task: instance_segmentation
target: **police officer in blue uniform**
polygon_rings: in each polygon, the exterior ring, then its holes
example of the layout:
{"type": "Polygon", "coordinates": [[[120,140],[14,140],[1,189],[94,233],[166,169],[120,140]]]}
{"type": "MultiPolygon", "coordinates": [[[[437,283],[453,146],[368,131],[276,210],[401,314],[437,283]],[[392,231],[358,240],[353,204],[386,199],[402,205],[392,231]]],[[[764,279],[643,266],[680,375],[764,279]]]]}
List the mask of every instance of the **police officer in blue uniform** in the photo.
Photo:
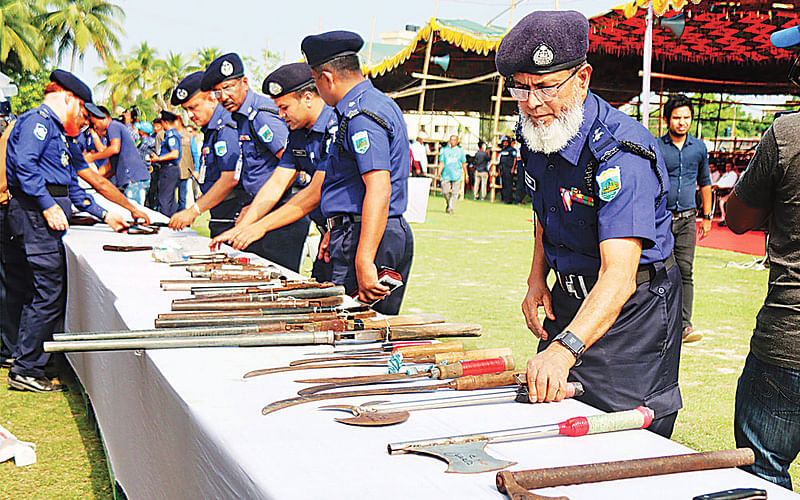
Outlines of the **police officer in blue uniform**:
{"type": "Polygon", "coordinates": [[[158,168],[158,196],[159,212],[171,218],[178,210],[176,199],[176,191],[179,181],[180,173],[179,164],[181,156],[181,138],[174,125],[175,121],[181,119],[170,111],[161,111],[162,126],[166,132],[160,146],[159,154],[151,157],[151,163],[156,163],[153,168],[158,168]]]}
{"type": "Polygon", "coordinates": [[[503,201],[507,204],[513,203],[514,199],[513,189],[514,185],[513,172],[519,157],[517,150],[511,145],[511,140],[507,137],[503,137],[501,144],[502,148],[498,155],[497,161],[499,166],[502,188],[501,195],[503,201]]]}
{"type": "Polygon", "coordinates": [[[407,207],[407,192],[410,158],[406,125],[399,107],[387,96],[379,91],[362,75],[357,54],[364,42],[359,35],[346,31],[335,31],[306,37],[300,45],[312,72],[319,95],[327,104],[333,107],[337,117],[336,134],[324,142],[328,145],[328,156],[322,169],[318,169],[308,187],[275,212],[264,218],[268,227],[277,227],[310,212],[318,206],[327,221],[333,283],[344,286],[348,294],[358,293],[359,300],[369,303],[377,302],[372,308],[386,314],[399,313],[406,286],[402,286],[389,294],[389,288],[378,282],[378,272],[387,268],[398,272],[405,284],[408,280],[413,254],[413,234],[402,215],[407,207]]]}
{"type": "MultiPolygon", "coordinates": [[[[213,91],[221,105],[230,112],[237,125],[242,162],[240,183],[250,197],[254,197],[271,176],[284,152],[289,132],[285,123],[279,118],[277,108],[269,98],[250,90],[241,59],[236,53],[229,53],[218,58],[209,65],[205,72],[201,87],[205,91],[213,91]]],[[[295,271],[299,270],[310,221],[308,217],[303,217],[291,224],[271,232],[247,249],[273,262],[295,271]]],[[[291,196],[293,190],[289,188],[283,192],[277,206],[283,205],[291,196]]],[[[296,186],[297,191],[302,187],[296,186]]]]}
{"type": "Polygon", "coordinates": [[[71,161],[69,144],[65,135],[76,136],[86,119],[84,105],[92,99],[90,89],[72,74],[56,69],[50,76],[42,106],[21,115],[8,140],[6,164],[9,190],[12,196],[8,208],[8,237],[2,246],[9,288],[22,300],[17,342],[8,382],[10,388],[38,392],[64,391],[64,386],[52,382],[43,371],[50,355],[43,352],[43,342],[50,340],[55,329],[63,319],[66,301],[66,267],[64,247],[61,238],[67,229],[71,203],[80,209],[104,220],[116,231],[127,226],[120,216],[103,210],[80,187],[71,161]]]}
{"type": "Polygon", "coordinates": [[[202,131],[203,137],[200,160],[200,170],[197,180],[202,194],[192,206],[173,215],[169,222],[169,227],[176,230],[191,226],[197,217],[208,209],[211,213],[210,232],[212,238],[233,227],[233,222],[242,209],[247,198],[239,182],[235,177],[235,172],[240,159],[237,127],[230,114],[212,97],[210,92],[200,90],[204,71],[198,71],[187,76],[177,86],[171,97],[171,105],[176,106],[180,105],[186,110],[189,117],[202,131]]]}
{"type": "Polygon", "coordinates": [[[588,49],[588,20],[575,11],[539,12],[524,17],[504,38],[495,57],[499,73],[508,79],[508,91],[521,104],[518,131],[525,163],[526,184],[532,196],[536,220],[535,244],[527,294],[522,305],[528,328],[540,339],[539,353],[527,363],[527,377],[532,401],[556,401],[563,398],[568,377],[584,383],[587,390],[581,400],[605,411],[627,410],[644,404],[656,412],[650,430],[669,438],[682,403],[677,380],[681,342],[681,279],[672,254],[673,242],[665,197],[669,189],[667,173],[654,137],[642,126],[589,91],[592,68],[585,62],[588,49]],[[549,291],[545,281],[551,269],[558,281],[549,291]],[[538,319],[538,308],[543,306],[546,316],[543,326],[538,319]]]}
{"type": "MultiPolygon", "coordinates": [[[[287,124],[290,130],[287,146],[273,174],[259,191],[250,208],[237,226],[212,242],[212,246],[222,242],[229,242],[234,248],[243,249],[263,236],[268,231],[268,222],[263,219],[279,201],[285,191],[295,180],[299,174],[303,173],[312,179],[316,176],[317,184],[321,184],[324,174],[325,141],[336,134],[337,120],[332,107],[326,105],[317,92],[310,68],[307,63],[293,63],[282,66],[267,76],[262,85],[262,91],[273,99],[279,111],[279,115],[287,124]],[[321,175],[316,175],[321,168],[321,175]]],[[[319,282],[331,281],[331,264],[327,249],[329,238],[325,219],[318,208],[309,214],[323,237],[312,270],[312,277],[319,282]]],[[[303,190],[295,195],[300,197],[313,195],[313,188],[303,190]]]]}

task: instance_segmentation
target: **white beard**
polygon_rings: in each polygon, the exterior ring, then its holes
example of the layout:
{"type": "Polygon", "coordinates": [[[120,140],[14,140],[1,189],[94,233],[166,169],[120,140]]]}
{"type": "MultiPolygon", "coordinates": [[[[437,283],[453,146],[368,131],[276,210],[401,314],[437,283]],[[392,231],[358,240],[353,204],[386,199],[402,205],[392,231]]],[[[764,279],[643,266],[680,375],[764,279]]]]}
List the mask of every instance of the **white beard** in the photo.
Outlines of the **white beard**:
{"type": "Polygon", "coordinates": [[[545,125],[538,121],[532,119],[520,109],[520,132],[526,144],[531,151],[549,154],[560,151],[568,145],[577,135],[584,118],[583,111],[583,105],[580,94],[576,93],[574,98],[562,112],[560,117],[556,119],[549,125],[545,125]]]}

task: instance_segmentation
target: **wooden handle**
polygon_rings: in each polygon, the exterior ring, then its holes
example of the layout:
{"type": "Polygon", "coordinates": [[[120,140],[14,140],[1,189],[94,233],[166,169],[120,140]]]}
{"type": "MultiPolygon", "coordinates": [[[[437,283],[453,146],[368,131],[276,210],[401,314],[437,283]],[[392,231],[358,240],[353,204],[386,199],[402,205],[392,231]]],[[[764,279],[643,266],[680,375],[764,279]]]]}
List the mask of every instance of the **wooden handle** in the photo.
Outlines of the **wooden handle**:
{"type": "Polygon", "coordinates": [[[430,314],[400,315],[391,317],[379,318],[374,318],[359,320],[364,329],[379,329],[386,326],[399,326],[422,325],[444,323],[446,318],[439,314],[432,313],[430,314]]]}
{"type": "Polygon", "coordinates": [[[404,359],[414,360],[415,362],[419,358],[427,356],[428,357],[441,353],[463,352],[463,342],[446,342],[442,343],[416,346],[400,347],[394,350],[394,354],[398,352],[402,354],[404,359]]]}
{"type": "Polygon", "coordinates": [[[427,360],[427,362],[433,361],[436,364],[446,363],[453,363],[459,361],[485,359],[507,356],[513,356],[512,350],[509,348],[494,348],[492,349],[482,349],[462,352],[460,353],[446,353],[435,355],[432,360],[427,360]]]}
{"type": "Polygon", "coordinates": [[[474,376],[467,376],[455,379],[452,382],[454,389],[459,391],[492,388],[516,385],[516,381],[515,376],[525,377],[525,370],[518,370],[516,371],[508,371],[500,373],[474,376]]]}
{"type": "Polygon", "coordinates": [[[607,481],[630,478],[735,467],[752,464],[755,458],[752,449],[735,449],[651,458],[619,461],[514,472],[500,473],[496,477],[498,491],[506,492],[506,481],[513,477],[514,483],[525,489],[532,489],[607,481]]]}
{"type": "Polygon", "coordinates": [[[492,373],[498,373],[514,368],[514,362],[512,357],[511,356],[501,357],[459,362],[451,364],[436,365],[436,378],[441,379],[458,378],[463,376],[489,374],[492,373]],[[510,359],[510,368],[508,366],[510,359]]]}
{"type": "Polygon", "coordinates": [[[481,326],[476,324],[462,323],[442,323],[440,324],[432,324],[408,326],[392,327],[390,333],[389,340],[393,341],[427,339],[442,337],[469,337],[480,336],[481,332],[481,326]]]}

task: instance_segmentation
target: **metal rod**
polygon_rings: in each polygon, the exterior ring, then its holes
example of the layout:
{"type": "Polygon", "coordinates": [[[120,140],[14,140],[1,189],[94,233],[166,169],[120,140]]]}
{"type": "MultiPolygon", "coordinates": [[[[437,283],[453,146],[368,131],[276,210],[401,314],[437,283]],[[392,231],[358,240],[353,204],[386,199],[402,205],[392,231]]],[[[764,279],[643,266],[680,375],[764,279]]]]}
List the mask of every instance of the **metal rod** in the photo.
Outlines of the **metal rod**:
{"type": "Polygon", "coordinates": [[[372,412],[407,411],[444,408],[496,403],[514,401],[518,394],[517,389],[486,393],[484,394],[437,398],[425,400],[420,400],[366,404],[357,407],[361,413],[372,412]]]}
{"type": "Polygon", "coordinates": [[[241,335],[148,339],[144,338],[124,339],[71,341],[67,342],[44,342],[44,352],[73,352],[130,350],[211,347],[255,347],[289,345],[334,344],[334,332],[314,332],[312,333],[302,333],[259,335],[241,335]]]}

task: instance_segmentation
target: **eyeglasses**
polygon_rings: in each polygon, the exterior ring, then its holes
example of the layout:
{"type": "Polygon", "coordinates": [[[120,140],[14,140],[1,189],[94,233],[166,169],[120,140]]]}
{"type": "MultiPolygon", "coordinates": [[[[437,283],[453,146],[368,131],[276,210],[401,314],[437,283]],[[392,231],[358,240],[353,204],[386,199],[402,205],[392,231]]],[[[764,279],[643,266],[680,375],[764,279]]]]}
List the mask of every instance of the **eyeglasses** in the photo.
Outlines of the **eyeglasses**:
{"type": "Polygon", "coordinates": [[[530,93],[533,93],[540,102],[549,102],[553,100],[557,97],[559,91],[583,66],[581,65],[574,69],[570,75],[567,78],[557,85],[548,87],[531,89],[513,86],[514,85],[506,87],[513,98],[518,101],[526,101],[529,99],[530,93]]]}
{"type": "Polygon", "coordinates": [[[240,78],[234,81],[236,82],[224,87],[222,87],[210,93],[213,98],[218,100],[221,99],[222,95],[225,94],[229,96],[232,94],[242,81],[240,78]]]}

